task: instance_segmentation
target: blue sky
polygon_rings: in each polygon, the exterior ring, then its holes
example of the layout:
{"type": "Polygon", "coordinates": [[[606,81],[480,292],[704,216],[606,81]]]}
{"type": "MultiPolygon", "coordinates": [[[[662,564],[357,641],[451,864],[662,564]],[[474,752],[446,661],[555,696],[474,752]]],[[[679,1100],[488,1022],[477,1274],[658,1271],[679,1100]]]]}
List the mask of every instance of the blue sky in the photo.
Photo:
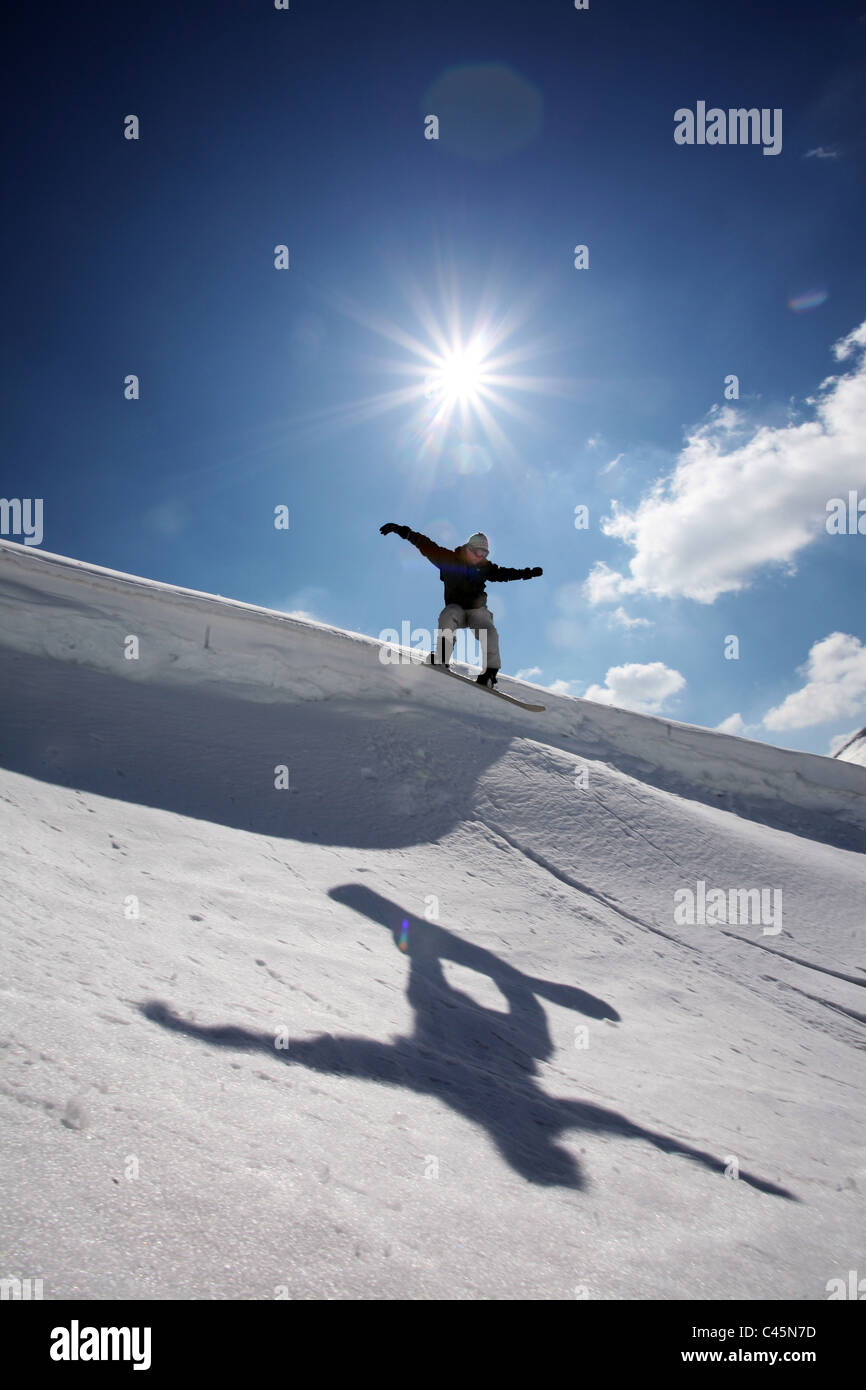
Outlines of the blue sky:
{"type": "Polygon", "coordinates": [[[536,683],[820,753],[866,722],[866,534],[828,535],[826,502],[866,487],[866,284],[862,262],[866,197],[866,5],[637,3],[453,3],[215,4],[186,0],[182,7],[94,5],[19,13],[3,100],[11,195],[2,231],[7,279],[2,497],[44,499],[44,550],[293,612],[376,636],[391,627],[434,627],[443,592],[434,568],[380,524],[405,523],[449,544],[486,530],[499,564],[544,567],[543,579],[489,587],[506,673],[529,672],[536,683]],[[782,111],[782,151],[766,156],[760,144],[676,144],[674,112],[698,106],[782,111]],[[443,394],[437,366],[459,323],[464,345],[480,332],[486,380],[461,403],[443,394]],[[123,398],[127,374],[139,376],[140,399],[123,398]],[[275,269],[274,247],[289,246],[289,270],[275,269]],[[589,247],[589,268],[574,269],[574,246],[589,247]],[[289,531],[272,526],[279,504],[290,509],[289,531]],[[139,139],[123,138],[127,115],[139,117],[139,139]],[[574,528],[575,506],[589,508],[589,528],[574,528]],[[424,138],[427,115],[438,115],[438,139],[424,138]],[[739,398],[724,399],[729,374],[739,378],[739,398]]]}

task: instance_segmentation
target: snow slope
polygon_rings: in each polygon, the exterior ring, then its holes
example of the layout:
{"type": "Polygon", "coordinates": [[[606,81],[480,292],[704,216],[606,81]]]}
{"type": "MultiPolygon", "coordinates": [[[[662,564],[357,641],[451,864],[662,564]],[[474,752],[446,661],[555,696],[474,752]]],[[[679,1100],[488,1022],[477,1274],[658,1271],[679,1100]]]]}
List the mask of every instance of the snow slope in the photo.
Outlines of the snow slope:
{"type": "Polygon", "coordinates": [[[384,665],[373,639],[83,564],[0,541],[0,973],[0,1122],[3,1132],[0,1276],[43,1277],[46,1298],[826,1298],[826,1282],[864,1265],[862,1109],[866,768],[542,692],[546,714],[530,714],[413,665],[384,665]],[[709,888],[774,890],[783,903],[778,935],[758,924],[678,925],[674,893],[709,888]]]}
{"type": "Polygon", "coordinates": [[[835,756],[845,761],[856,763],[862,766],[866,766],[866,727],[852,735],[841,748],[837,750],[835,756]]]}

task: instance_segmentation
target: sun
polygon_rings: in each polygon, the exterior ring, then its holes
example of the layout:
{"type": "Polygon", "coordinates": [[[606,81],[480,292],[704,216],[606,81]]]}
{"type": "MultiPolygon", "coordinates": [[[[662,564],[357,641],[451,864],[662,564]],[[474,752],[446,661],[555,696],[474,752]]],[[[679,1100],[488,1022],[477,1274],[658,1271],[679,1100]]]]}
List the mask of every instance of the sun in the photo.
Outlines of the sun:
{"type": "Polygon", "coordinates": [[[485,385],[486,369],[483,345],[477,340],[464,347],[458,345],[445,353],[430,379],[428,394],[440,393],[444,402],[451,404],[458,402],[476,404],[485,385]]]}
{"type": "Polygon", "coordinates": [[[488,471],[494,458],[520,466],[523,455],[512,441],[509,421],[536,431],[544,428],[544,418],[519,404],[519,396],[574,397],[575,383],[569,379],[525,373],[526,364],[559,349],[553,338],[527,340],[523,331],[538,293],[489,284],[476,292],[471,311],[458,293],[456,275],[437,278],[439,294],[434,302],[410,277],[401,287],[421,331],[414,331],[333,293],[329,296],[334,308],[397,347],[400,357],[363,359],[365,368],[374,368],[384,388],[352,402],[313,413],[310,420],[321,420],[322,428],[348,429],[396,410],[404,417],[392,437],[399,451],[420,466],[435,466],[440,459],[462,471],[488,471]],[[391,390],[384,384],[387,375],[402,377],[405,384],[391,390]]]}

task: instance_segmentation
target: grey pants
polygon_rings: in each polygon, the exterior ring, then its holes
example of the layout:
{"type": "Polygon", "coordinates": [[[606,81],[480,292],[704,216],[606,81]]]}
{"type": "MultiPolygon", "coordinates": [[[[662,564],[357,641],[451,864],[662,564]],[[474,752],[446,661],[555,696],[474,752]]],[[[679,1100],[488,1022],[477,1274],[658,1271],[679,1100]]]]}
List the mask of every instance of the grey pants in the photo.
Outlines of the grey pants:
{"type": "Polygon", "coordinates": [[[440,639],[445,662],[450,661],[453,651],[456,630],[467,627],[481,643],[482,660],[485,666],[500,669],[500,656],[498,634],[494,625],[492,612],[486,607],[465,609],[455,604],[448,604],[441,612],[438,619],[437,650],[440,654],[440,639]]]}

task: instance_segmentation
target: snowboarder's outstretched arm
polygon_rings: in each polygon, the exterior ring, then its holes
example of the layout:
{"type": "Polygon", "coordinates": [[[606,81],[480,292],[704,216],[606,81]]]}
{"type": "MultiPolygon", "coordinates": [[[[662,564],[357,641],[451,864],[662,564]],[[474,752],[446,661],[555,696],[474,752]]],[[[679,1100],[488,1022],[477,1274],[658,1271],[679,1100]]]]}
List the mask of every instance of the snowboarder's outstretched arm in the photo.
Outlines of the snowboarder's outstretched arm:
{"type": "Polygon", "coordinates": [[[416,532],[404,525],[399,525],[392,523],[388,523],[379,528],[382,535],[386,535],[392,532],[396,533],[416,546],[426,558],[438,567],[456,558],[454,552],[439,545],[421,533],[416,532]]]}
{"type": "Polygon", "coordinates": [[[535,577],[540,577],[543,573],[542,568],[538,567],[521,569],[501,567],[491,563],[485,572],[485,579],[494,582],[500,581],[523,580],[535,577]]]}

